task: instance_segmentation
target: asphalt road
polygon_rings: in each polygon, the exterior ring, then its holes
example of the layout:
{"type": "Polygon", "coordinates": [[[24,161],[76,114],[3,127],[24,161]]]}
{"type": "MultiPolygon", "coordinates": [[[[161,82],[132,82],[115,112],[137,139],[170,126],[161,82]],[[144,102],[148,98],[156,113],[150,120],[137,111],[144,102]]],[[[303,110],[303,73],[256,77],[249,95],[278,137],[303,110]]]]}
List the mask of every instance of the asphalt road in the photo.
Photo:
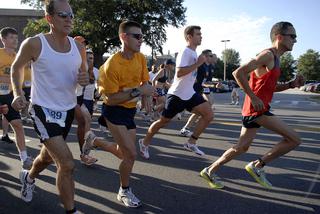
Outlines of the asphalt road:
{"type": "MultiPolygon", "coordinates": [[[[92,154],[99,159],[96,165],[89,167],[83,166],[79,160],[79,150],[76,135],[76,124],[72,129],[67,140],[75,159],[76,169],[74,174],[75,184],[75,199],[77,208],[84,213],[171,213],[188,213],[192,214],[201,213],[232,213],[236,214],[261,213],[297,214],[312,213],[320,213],[320,146],[320,96],[308,94],[295,90],[275,94],[272,106],[272,112],[277,115],[298,131],[302,139],[303,143],[293,151],[271,163],[265,168],[269,179],[274,186],[272,190],[267,190],[258,185],[245,171],[244,167],[249,161],[254,160],[266,152],[282,138],[275,134],[262,128],[249,151],[222,167],[218,174],[224,183],[225,188],[221,190],[210,189],[205,181],[198,176],[200,170],[215,160],[227,149],[236,143],[241,126],[240,106],[229,105],[230,99],[230,93],[214,94],[215,104],[215,119],[202,136],[198,144],[208,154],[204,157],[197,156],[183,149],[182,145],[188,139],[177,135],[178,131],[186,123],[187,113],[181,121],[175,120],[155,136],[150,151],[151,159],[147,160],[138,157],[134,167],[131,183],[134,193],[143,201],[143,207],[136,209],[128,209],[116,200],[116,196],[119,186],[118,160],[111,155],[102,151],[93,151],[92,154]]],[[[0,142],[0,213],[16,214],[33,213],[64,213],[58,197],[55,185],[55,177],[56,167],[53,165],[43,172],[37,181],[33,200],[30,204],[23,202],[20,198],[20,182],[18,177],[20,168],[20,163],[15,146],[0,142]]],[[[36,157],[40,149],[39,142],[30,124],[25,124],[29,153],[36,157]]],[[[137,138],[143,137],[148,127],[141,117],[137,116],[137,138]]],[[[94,116],[93,129],[97,135],[107,138],[104,133],[100,132],[94,116]]]]}

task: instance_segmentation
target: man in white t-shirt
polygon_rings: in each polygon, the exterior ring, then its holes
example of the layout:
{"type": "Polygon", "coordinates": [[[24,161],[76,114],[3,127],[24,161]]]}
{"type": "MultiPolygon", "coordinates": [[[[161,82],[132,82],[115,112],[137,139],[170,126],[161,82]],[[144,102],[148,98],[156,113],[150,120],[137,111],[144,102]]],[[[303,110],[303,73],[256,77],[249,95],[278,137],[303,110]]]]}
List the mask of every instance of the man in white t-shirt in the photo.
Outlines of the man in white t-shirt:
{"type": "Polygon", "coordinates": [[[205,62],[206,58],[203,54],[197,57],[196,49],[201,43],[202,38],[200,28],[199,26],[189,26],[184,30],[184,35],[187,43],[187,47],[183,51],[178,54],[176,62],[176,71],[172,85],[169,90],[164,111],[162,112],[162,116],[150,126],[144,139],[139,139],[140,153],[145,159],[149,158],[148,146],[150,145],[152,137],[157,133],[159,129],[167,125],[174,116],[186,109],[191,112],[202,116],[201,117],[193,133],[188,140],[188,142],[184,144],[184,148],[197,154],[202,156],[205,153],[197,147],[196,142],[198,138],[211,121],[213,118],[213,113],[210,104],[199,94],[194,91],[193,87],[196,77],[197,68],[205,62]]]}

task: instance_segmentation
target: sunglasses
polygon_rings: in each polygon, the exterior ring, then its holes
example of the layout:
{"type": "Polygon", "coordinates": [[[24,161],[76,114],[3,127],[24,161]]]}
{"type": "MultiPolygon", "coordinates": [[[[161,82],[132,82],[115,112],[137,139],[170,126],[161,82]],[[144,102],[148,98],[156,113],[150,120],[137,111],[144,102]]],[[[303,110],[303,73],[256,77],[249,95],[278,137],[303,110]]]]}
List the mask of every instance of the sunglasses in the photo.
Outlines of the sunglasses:
{"type": "Polygon", "coordinates": [[[74,18],[74,14],[71,12],[61,11],[63,12],[57,12],[56,14],[60,17],[64,19],[66,19],[68,16],[71,20],[72,19],[74,18]]]}
{"type": "Polygon", "coordinates": [[[125,33],[129,35],[130,35],[134,38],[138,40],[144,39],[143,38],[143,34],[140,34],[136,33],[138,34],[134,33],[125,33]]]}
{"type": "Polygon", "coordinates": [[[289,36],[293,39],[296,39],[297,37],[297,35],[293,34],[280,34],[284,36],[289,36]]]}
{"type": "Polygon", "coordinates": [[[213,55],[208,55],[209,57],[213,57],[213,55]]]}

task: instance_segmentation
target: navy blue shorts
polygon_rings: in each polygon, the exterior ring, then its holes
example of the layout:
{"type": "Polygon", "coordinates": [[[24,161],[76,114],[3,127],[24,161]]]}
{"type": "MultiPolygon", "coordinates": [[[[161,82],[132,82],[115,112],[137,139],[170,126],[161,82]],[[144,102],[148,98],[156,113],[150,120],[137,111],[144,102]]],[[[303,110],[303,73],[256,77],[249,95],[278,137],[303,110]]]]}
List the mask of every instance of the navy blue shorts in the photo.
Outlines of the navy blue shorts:
{"type": "Polygon", "coordinates": [[[244,116],[242,117],[242,121],[243,127],[248,128],[260,128],[261,126],[257,123],[255,122],[259,117],[263,115],[269,116],[273,116],[275,115],[268,111],[264,112],[263,114],[254,116],[244,116]]]}
{"type": "Polygon", "coordinates": [[[136,108],[127,108],[120,106],[110,106],[103,104],[102,107],[102,114],[107,120],[113,124],[117,125],[121,125],[126,126],[127,129],[136,129],[136,125],[134,121],[134,117],[136,112],[136,108]]]}
{"type": "Polygon", "coordinates": [[[207,102],[206,101],[201,94],[197,93],[196,93],[188,100],[183,100],[181,99],[177,96],[171,94],[167,97],[164,111],[162,112],[162,116],[164,116],[166,118],[172,118],[177,114],[181,112],[186,109],[187,110],[190,112],[191,112],[193,108],[205,102],[207,102]]]}

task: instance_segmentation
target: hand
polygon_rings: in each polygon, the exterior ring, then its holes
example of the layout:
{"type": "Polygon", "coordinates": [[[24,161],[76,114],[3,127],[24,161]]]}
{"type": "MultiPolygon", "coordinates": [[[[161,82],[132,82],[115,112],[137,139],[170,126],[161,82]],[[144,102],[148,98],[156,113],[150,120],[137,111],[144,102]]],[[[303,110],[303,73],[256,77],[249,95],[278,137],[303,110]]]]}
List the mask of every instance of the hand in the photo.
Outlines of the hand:
{"type": "Polygon", "coordinates": [[[154,87],[149,84],[143,84],[142,86],[137,89],[140,90],[141,94],[141,95],[152,96],[152,95],[154,91],[154,87]]]}
{"type": "Polygon", "coordinates": [[[7,104],[2,104],[4,105],[0,105],[0,114],[7,114],[9,110],[7,104]]]}
{"type": "Polygon", "coordinates": [[[206,60],[207,59],[205,55],[204,54],[200,54],[202,55],[199,55],[197,62],[197,63],[199,66],[203,64],[206,60]]]}
{"type": "Polygon", "coordinates": [[[89,74],[88,72],[84,72],[80,70],[79,69],[78,78],[78,84],[82,86],[85,86],[89,84],[89,74]]]}
{"type": "Polygon", "coordinates": [[[13,109],[14,108],[17,111],[19,111],[27,107],[28,103],[26,100],[25,96],[23,95],[19,96],[14,97],[14,98],[11,105],[13,109]]]}
{"type": "Polygon", "coordinates": [[[302,75],[298,74],[298,76],[297,74],[295,78],[291,83],[291,85],[294,87],[300,87],[304,85],[305,81],[304,77],[302,75]]]}
{"type": "Polygon", "coordinates": [[[265,108],[264,104],[262,100],[256,96],[252,98],[251,99],[251,103],[254,108],[255,111],[261,111],[265,108]]]}

